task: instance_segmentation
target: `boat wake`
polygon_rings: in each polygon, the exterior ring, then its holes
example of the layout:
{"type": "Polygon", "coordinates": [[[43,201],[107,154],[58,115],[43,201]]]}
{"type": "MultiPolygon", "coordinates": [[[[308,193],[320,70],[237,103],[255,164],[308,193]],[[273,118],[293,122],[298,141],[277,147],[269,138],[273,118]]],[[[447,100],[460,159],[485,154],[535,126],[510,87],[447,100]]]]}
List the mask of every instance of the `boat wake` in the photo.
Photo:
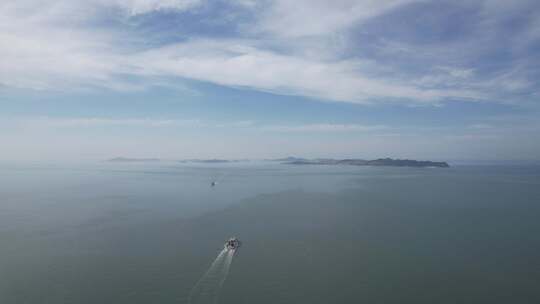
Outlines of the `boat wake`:
{"type": "Polygon", "coordinates": [[[189,304],[217,303],[220,290],[221,290],[229,272],[230,267],[234,254],[234,250],[229,250],[225,247],[218,255],[206,272],[196,284],[192,290],[189,297],[189,304]]]}

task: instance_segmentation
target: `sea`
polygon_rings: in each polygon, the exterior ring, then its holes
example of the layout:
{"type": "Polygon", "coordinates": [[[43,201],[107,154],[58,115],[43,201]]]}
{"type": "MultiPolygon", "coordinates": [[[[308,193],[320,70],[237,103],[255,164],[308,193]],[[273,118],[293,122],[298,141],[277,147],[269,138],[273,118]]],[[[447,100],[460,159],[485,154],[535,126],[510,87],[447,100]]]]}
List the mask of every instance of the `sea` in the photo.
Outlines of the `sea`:
{"type": "Polygon", "coordinates": [[[138,163],[95,162],[70,164],[52,163],[5,163],[0,165],[0,304],[98,304],[293,303],[297,304],[334,303],[488,303],[493,304],[540,303],[540,165],[453,165],[449,168],[415,168],[307,165],[289,165],[267,161],[203,164],[171,162],[138,163]],[[223,252],[223,245],[230,237],[237,237],[242,243],[233,253],[223,252]]]}

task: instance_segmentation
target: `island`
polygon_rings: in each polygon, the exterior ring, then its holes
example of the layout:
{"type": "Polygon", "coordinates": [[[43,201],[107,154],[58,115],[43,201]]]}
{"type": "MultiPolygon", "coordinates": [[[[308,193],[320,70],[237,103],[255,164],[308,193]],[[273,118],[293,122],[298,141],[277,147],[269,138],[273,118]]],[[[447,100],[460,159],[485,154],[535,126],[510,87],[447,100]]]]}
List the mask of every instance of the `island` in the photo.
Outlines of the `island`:
{"type": "Polygon", "coordinates": [[[292,157],[288,157],[286,161],[282,161],[282,164],[299,165],[344,165],[367,166],[380,166],[403,167],[433,167],[448,168],[449,166],[448,162],[428,161],[424,161],[405,159],[401,159],[381,158],[373,160],[355,159],[307,159],[292,157]]]}
{"type": "MultiPolygon", "coordinates": [[[[321,158],[311,159],[296,157],[284,157],[286,158],[271,159],[267,159],[264,161],[269,161],[278,162],[282,164],[295,165],[343,165],[366,166],[379,166],[402,167],[430,167],[449,168],[449,163],[442,161],[434,161],[403,159],[381,158],[372,160],[358,159],[343,159],[321,158]]],[[[237,159],[232,160],[224,159],[184,159],[177,162],[184,163],[215,164],[236,163],[250,160],[245,159],[241,160],[237,159]]],[[[155,158],[137,158],[117,157],[107,160],[110,162],[120,162],[124,163],[131,162],[158,162],[162,160],[155,158]]]]}

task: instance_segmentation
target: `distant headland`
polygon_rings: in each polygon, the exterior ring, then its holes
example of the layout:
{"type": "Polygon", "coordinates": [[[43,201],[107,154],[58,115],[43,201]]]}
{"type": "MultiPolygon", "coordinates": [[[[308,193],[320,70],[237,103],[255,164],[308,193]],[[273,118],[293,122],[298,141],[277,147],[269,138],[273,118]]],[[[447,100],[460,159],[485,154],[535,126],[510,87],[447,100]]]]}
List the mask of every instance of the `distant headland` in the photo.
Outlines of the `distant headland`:
{"type": "Polygon", "coordinates": [[[421,161],[417,160],[403,159],[379,158],[374,160],[354,159],[306,159],[294,157],[286,157],[288,158],[276,159],[274,161],[279,161],[284,164],[299,165],[344,165],[367,166],[381,166],[404,167],[435,167],[448,168],[449,166],[447,162],[421,161]]]}
{"type": "MultiPolygon", "coordinates": [[[[267,159],[264,161],[278,162],[290,165],[343,165],[366,166],[379,166],[402,167],[433,167],[448,168],[449,164],[446,162],[419,160],[403,159],[381,158],[372,160],[356,159],[338,159],[324,158],[310,159],[295,157],[285,157],[287,158],[267,159]]],[[[217,159],[186,159],[182,160],[176,160],[177,162],[184,163],[216,164],[233,163],[248,161],[248,159],[239,160],[217,159]]],[[[158,162],[162,160],[155,158],[138,158],[116,157],[106,160],[110,162],[120,162],[124,163],[133,162],[158,162]]]]}

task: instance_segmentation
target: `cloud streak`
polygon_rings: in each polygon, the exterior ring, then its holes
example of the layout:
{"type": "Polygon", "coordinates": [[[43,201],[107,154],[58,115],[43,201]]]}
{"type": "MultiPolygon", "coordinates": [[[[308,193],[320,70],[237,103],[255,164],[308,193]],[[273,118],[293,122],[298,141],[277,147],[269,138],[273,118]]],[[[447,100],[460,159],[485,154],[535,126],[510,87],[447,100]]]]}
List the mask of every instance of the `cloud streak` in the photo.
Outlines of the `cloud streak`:
{"type": "Polygon", "coordinates": [[[202,127],[207,126],[207,124],[197,119],[166,119],[144,118],[118,118],[96,117],[71,117],[65,118],[43,117],[38,117],[34,118],[22,118],[4,121],[4,124],[9,124],[25,128],[35,128],[39,129],[56,128],[84,128],[107,127],[126,127],[130,128],[135,127],[151,127],[202,127]]]}
{"type": "MultiPolygon", "coordinates": [[[[360,103],[394,102],[434,104],[447,100],[506,101],[516,94],[529,94],[537,85],[528,76],[534,75],[528,66],[512,67],[485,77],[474,67],[465,65],[453,66],[444,62],[422,72],[405,69],[403,65],[351,53],[353,49],[369,46],[373,41],[353,41],[353,33],[373,20],[424,1],[400,0],[374,1],[370,0],[310,1],[235,1],[243,13],[253,17],[243,23],[234,37],[206,37],[195,32],[177,41],[162,43],[147,40],[132,28],[132,19],[170,11],[177,18],[184,18],[186,12],[196,13],[212,6],[211,2],[200,0],[169,0],[61,1],[22,0],[16,2],[0,4],[0,84],[4,87],[43,90],[67,90],[83,88],[107,88],[117,90],[136,90],[161,83],[182,83],[185,78],[231,87],[251,89],[279,94],[304,96],[320,100],[360,103]],[[112,28],[101,24],[116,24],[112,28]]],[[[445,56],[440,45],[425,47],[388,40],[381,53],[403,49],[413,60],[419,60],[415,53],[434,52],[433,58],[445,56]]],[[[486,1],[481,23],[485,28],[487,21],[499,19],[500,9],[491,1],[486,1]]],[[[527,30],[522,39],[535,42],[538,38],[538,31],[527,30]]],[[[209,19],[232,18],[230,22],[237,21],[234,16],[223,17],[217,12],[207,9],[209,19]]]]}
{"type": "Polygon", "coordinates": [[[195,8],[203,3],[201,0],[113,0],[106,0],[101,2],[102,5],[115,5],[125,11],[131,15],[138,15],[147,13],[155,11],[181,11],[195,8]]]}
{"type": "Polygon", "coordinates": [[[386,130],[390,127],[383,125],[371,125],[349,124],[339,124],[321,123],[319,124],[291,125],[280,125],[266,126],[261,129],[266,131],[285,132],[298,132],[302,133],[309,132],[364,132],[386,130]]]}
{"type": "Polygon", "coordinates": [[[273,124],[262,124],[252,120],[244,120],[224,122],[215,122],[207,120],[193,119],[167,119],[145,118],[118,118],[96,117],[35,117],[33,118],[21,118],[13,120],[4,121],[3,124],[14,125],[25,128],[45,129],[52,128],[90,128],[113,127],[131,128],[135,127],[154,128],[176,128],[180,127],[185,128],[237,128],[259,131],[283,133],[305,133],[348,132],[368,132],[386,130],[392,129],[388,126],[384,125],[372,125],[329,123],[320,123],[289,125],[273,124]]]}
{"type": "Polygon", "coordinates": [[[257,25],[256,29],[263,32],[267,32],[278,37],[292,38],[334,35],[338,31],[346,30],[353,26],[375,17],[398,7],[409,3],[418,2],[418,0],[381,0],[377,1],[369,0],[340,0],[336,1],[316,0],[298,0],[294,1],[282,0],[276,0],[261,14],[261,22],[257,25]]]}

